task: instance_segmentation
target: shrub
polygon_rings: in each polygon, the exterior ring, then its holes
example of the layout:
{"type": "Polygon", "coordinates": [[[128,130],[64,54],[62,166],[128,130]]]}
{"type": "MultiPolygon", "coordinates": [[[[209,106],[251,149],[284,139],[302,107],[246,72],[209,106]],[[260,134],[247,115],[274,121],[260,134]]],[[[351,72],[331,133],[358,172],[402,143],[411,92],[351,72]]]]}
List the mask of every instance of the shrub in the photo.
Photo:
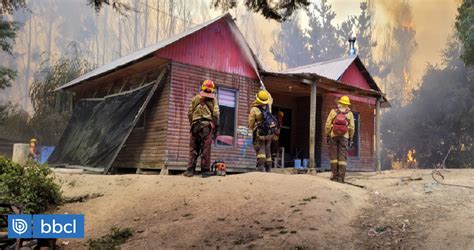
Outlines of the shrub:
{"type": "Polygon", "coordinates": [[[21,205],[24,209],[24,213],[40,213],[56,206],[61,202],[61,194],[59,185],[54,182],[54,177],[51,176],[51,171],[47,165],[39,165],[35,163],[29,162],[23,166],[12,162],[4,157],[0,156],[0,201],[13,203],[21,205]]]}
{"type": "Polygon", "coordinates": [[[97,239],[91,239],[88,241],[89,249],[114,249],[118,246],[124,243],[130,238],[133,236],[133,230],[130,228],[125,228],[123,229],[115,227],[112,227],[109,234],[103,236],[97,239]]]}

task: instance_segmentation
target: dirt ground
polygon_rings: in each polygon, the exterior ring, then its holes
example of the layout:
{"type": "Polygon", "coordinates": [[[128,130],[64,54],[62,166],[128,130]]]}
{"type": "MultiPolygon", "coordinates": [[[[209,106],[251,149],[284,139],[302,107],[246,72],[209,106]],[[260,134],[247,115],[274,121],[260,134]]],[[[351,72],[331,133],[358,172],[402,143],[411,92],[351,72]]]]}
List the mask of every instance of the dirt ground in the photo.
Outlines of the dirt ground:
{"type": "MultiPolygon", "coordinates": [[[[424,249],[474,249],[474,189],[436,184],[432,178],[429,170],[404,170],[375,173],[349,173],[347,181],[367,187],[364,189],[350,185],[328,181],[329,173],[315,175],[293,175],[286,173],[251,173],[208,178],[152,175],[116,175],[56,174],[66,197],[75,197],[88,194],[96,198],[64,205],[56,213],[85,213],[85,240],[59,240],[68,244],[66,248],[87,248],[86,241],[107,234],[111,227],[132,228],[135,232],[132,238],[122,245],[122,249],[213,247],[247,247],[365,249],[381,248],[424,249]]],[[[474,186],[474,170],[448,170],[443,172],[446,183],[474,186]]]]}

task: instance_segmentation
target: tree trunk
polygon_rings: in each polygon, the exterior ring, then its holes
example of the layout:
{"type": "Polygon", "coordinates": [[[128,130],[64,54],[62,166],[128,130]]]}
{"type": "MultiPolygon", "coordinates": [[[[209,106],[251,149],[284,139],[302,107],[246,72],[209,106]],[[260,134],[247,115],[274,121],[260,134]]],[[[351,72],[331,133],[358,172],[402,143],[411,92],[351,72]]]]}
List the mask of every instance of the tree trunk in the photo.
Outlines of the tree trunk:
{"type": "Polygon", "coordinates": [[[144,24],[143,41],[142,46],[145,47],[147,46],[147,37],[148,31],[147,33],[148,27],[148,0],[145,0],[145,3],[144,24]]]}
{"type": "Polygon", "coordinates": [[[138,16],[139,4],[139,0],[135,0],[135,10],[136,8],[135,17],[135,22],[134,39],[134,49],[137,50],[138,50],[138,33],[139,21],[138,16]]]}
{"type": "Polygon", "coordinates": [[[157,11],[156,16],[157,14],[156,21],[156,35],[155,42],[158,42],[159,40],[159,32],[160,28],[159,30],[160,22],[160,11],[159,13],[160,8],[160,4],[159,1],[161,0],[156,0],[156,5],[157,11]]]}
{"type": "MultiPolygon", "coordinates": [[[[49,12],[48,34],[47,47],[48,57],[51,62],[52,48],[52,35],[53,17],[53,10],[54,6],[51,6],[51,8],[49,12]]],[[[54,3],[51,4],[54,5],[54,3]]]]}
{"type": "Polygon", "coordinates": [[[107,55],[106,51],[107,51],[108,34],[108,28],[107,24],[108,18],[108,8],[105,8],[105,12],[103,24],[103,38],[102,55],[102,64],[105,64],[106,60],[106,55],[107,55]]]}
{"type": "Polygon", "coordinates": [[[173,0],[169,0],[169,7],[168,5],[170,17],[168,28],[168,36],[169,38],[172,34],[173,36],[174,24],[174,15],[173,10],[174,12],[174,7],[173,0]]]}
{"type": "MultiPolygon", "coordinates": [[[[32,32],[32,21],[33,15],[31,15],[28,22],[28,29],[27,48],[27,62],[25,72],[25,81],[24,85],[25,87],[25,91],[24,89],[25,95],[30,93],[29,92],[30,80],[31,70],[31,52],[32,32]]],[[[28,103],[29,98],[25,98],[23,102],[23,107],[31,107],[28,103]]]]}
{"type": "Polygon", "coordinates": [[[122,33],[122,19],[120,15],[119,15],[118,19],[119,29],[118,27],[119,31],[119,34],[118,41],[119,39],[118,43],[119,47],[118,51],[119,57],[122,57],[122,38],[123,40],[122,33]]]}
{"type": "MultiPolygon", "coordinates": [[[[101,65],[99,63],[99,57],[100,59],[99,54],[99,27],[97,24],[97,27],[95,37],[96,56],[95,60],[96,66],[97,66],[101,65]]],[[[96,16],[96,23],[99,24],[99,19],[97,15],[96,16]]]]}

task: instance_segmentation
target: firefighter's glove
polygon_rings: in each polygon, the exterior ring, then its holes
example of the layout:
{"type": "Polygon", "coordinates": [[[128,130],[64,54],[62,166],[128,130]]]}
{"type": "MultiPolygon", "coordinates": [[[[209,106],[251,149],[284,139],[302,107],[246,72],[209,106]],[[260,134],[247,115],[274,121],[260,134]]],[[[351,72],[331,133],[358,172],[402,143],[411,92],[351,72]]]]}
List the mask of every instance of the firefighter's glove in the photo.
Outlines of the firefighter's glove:
{"type": "Polygon", "coordinates": [[[328,135],[327,140],[327,144],[330,144],[330,137],[328,135]]]}
{"type": "Polygon", "coordinates": [[[348,143],[348,147],[351,148],[353,147],[353,140],[349,140],[348,143]]]}

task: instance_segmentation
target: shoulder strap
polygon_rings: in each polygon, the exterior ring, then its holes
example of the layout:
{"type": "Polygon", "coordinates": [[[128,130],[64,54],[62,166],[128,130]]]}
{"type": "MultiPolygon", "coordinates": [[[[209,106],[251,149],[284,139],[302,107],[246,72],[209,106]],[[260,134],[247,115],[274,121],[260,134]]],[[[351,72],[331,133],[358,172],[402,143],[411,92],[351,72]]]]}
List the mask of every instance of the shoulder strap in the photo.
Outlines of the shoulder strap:
{"type": "Polygon", "coordinates": [[[264,112],[268,112],[268,110],[267,105],[260,105],[262,106],[258,106],[259,110],[263,113],[264,112]]]}
{"type": "Polygon", "coordinates": [[[209,105],[210,101],[205,102],[201,96],[199,102],[197,102],[197,103],[193,108],[193,110],[197,108],[198,106],[203,104],[206,105],[206,106],[209,110],[211,114],[212,117],[213,115],[213,103],[211,104],[212,106],[209,105]]]}

